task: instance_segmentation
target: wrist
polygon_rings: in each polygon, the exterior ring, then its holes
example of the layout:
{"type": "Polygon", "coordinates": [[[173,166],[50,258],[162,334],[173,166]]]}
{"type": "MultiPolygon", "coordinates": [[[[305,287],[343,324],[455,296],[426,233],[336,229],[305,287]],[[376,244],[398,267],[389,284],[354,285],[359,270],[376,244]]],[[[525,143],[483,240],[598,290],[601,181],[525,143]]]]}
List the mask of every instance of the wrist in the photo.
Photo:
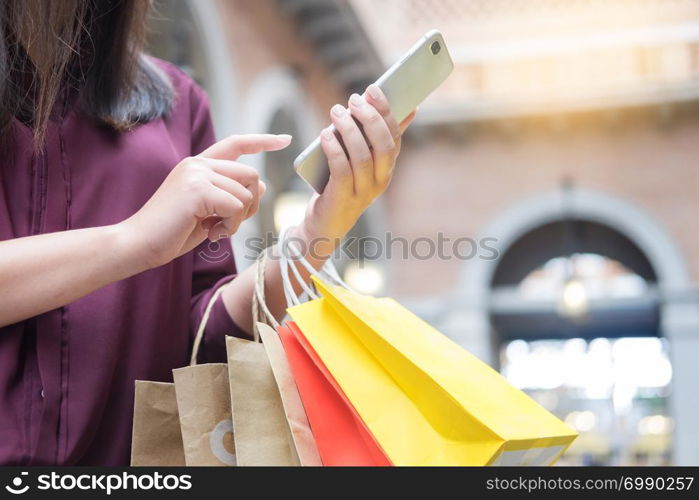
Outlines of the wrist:
{"type": "Polygon", "coordinates": [[[357,217],[353,217],[351,207],[340,209],[336,207],[330,212],[334,215],[329,215],[326,207],[322,206],[321,197],[317,197],[312,200],[304,218],[295,230],[297,236],[306,244],[306,248],[311,247],[316,256],[327,257],[331,255],[337,246],[339,246],[344,238],[356,221],[357,217]]]}
{"type": "Polygon", "coordinates": [[[108,248],[111,248],[112,253],[116,256],[116,265],[122,270],[123,274],[130,276],[162,265],[153,249],[149,249],[147,244],[143,243],[141,238],[139,238],[137,229],[131,221],[128,219],[119,223],[105,227],[106,237],[110,244],[108,248]]]}
{"type": "Polygon", "coordinates": [[[320,268],[325,261],[331,256],[335,249],[341,243],[341,237],[328,236],[319,232],[310,224],[304,219],[301,223],[293,228],[289,234],[289,240],[298,242],[305,258],[316,268],[320,268]]]}

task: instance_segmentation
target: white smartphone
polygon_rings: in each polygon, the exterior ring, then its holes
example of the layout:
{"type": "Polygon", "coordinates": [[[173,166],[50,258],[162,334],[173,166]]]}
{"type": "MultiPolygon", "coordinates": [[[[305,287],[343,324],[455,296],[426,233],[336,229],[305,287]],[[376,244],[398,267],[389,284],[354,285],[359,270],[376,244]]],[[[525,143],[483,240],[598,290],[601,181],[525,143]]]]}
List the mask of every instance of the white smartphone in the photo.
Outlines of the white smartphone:
{"type": "MultiPolygon", "coordinates": [[[[386,95],[391,111],[399,123],[448,77],[453,68],[453,63],[441,33],[436,30],[431,30],[422,37],[401,59],[392,66],[375,82],[386,95]]],[[[316,138],[294,161],[295,170],[316,192],[321,193],[326,185],[330,174],[326,159],[320,144],[320,138],[316,138]]]]}

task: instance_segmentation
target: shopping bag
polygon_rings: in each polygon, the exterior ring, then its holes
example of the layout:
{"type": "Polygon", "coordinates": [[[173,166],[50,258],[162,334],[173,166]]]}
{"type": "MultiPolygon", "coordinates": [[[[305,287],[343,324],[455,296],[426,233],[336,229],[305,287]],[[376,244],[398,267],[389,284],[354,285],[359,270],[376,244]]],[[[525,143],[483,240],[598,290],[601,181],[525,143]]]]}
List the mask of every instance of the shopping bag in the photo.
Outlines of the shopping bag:
{"type": "Polygon", "coordinates": [[[292,321],[277,329],[281,339],[309,420],[324,466],[387,466],[391,464],[339,387],[315,353],[302,336],[292,321]]]}
{"type": "Polygon", "coordinates": [[[226,364],[218,363],[193,365],[173,370],[173,374],[186,466],[235,466],[236,462],[231,414],[228,370],[226,364]]]}
{"type": "Polygon", "coordinates": [[[136,380],[135,384],[134,415],[132,431],[131,466],[180,466],[185,465],[185,460],[176,399],[174,384],[169,383],[136,380]]]}
{"type": "Polygon", "coordinates": [[[391,461],[396,465],[546,465],[554,463],[576,436],[574,431],[507,381],[493,369],[463,349],[391,299],[366,297],[336,286],[327,285],[314,276],[314,282],[323,297],[288,308],[288,312],[391,461]]]}
{"type": "Polygon", "coordinates": [[[257,327],[272,370],[273,375],[279,391],[283,407],[294,445],[301,465],[306,466],[320,466],[322,463],[316,443],[309,424],[306,412],[279,336],[273,328],[266,324],[258,322],[257,327]]]}
{"type": "Polygon", "coordinates": [[[239,466],[291,466],[300,464],[280,395],[264,346],[259,342],[230,337],[226,338],[231,405],[232,411],[236,457],[239,466]]]}
{"type": "Polygon", "coordinates": [[[194,340],[189,366],[173,370],[173,376],[186,466],[235,466],[236,462],[233,434],[227,364],[219,363],[197,365],[197,356],[207,322],[214,304],[224,289],[224,284],[213,294],[205,310],[194,340]]]}
{"type": "Polygon", "coordinates": [[[136,381],[131,464],[147,466],[174,465],[235,465],[227,368],[226,364],[212,364],[196,365],[197,354],[212,307],[224,289],[225,284],[213,294],[206,308],[195,337],[189,366],[173,370],[174,383],[136,381]]]}
{"type": "Polygon", "coordinates": [[[293,448],[292,455],[298,458],[299,465],[308,466],[320,466],[322,462],[295,382],[280,339],[274,328],[279,327],[279,323],[269,310],[265,301],[265,273],[267,258],[267,249],[258,256],[256,263],[254,287],[252,302],[252,312],[254,324],[254,338],[261,340],[278,390],[286,420],[293,448]]]}

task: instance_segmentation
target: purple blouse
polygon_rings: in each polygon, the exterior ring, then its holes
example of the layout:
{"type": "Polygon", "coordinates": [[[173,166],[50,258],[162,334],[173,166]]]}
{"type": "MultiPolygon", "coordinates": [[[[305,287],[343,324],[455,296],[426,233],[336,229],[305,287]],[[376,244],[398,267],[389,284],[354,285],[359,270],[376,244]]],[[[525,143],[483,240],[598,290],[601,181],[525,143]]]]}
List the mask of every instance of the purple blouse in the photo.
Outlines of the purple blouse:
{"type": "MultiPolygon", "coordinates": [[[[64,464],[127,465],[129,461],[135,380],[172,381],[171,369],[188,364],[193,337],[207,302],[216,288],[233,277],[235,269],[230,240],[213,246],[207,244],[163,266],[107,286],[61,308],[0,329],[0,464],[64,464]]],[[[131,132],[119,133],[89,118],[74,106],[67,107],[48,127],[45,156],[33,154],[32,131],[16,120],[12,126],[11,155],[0,157],[0,240],[73,229],[108,225],[124,220],[137,211],[156,190],[174,166],[183,158],[200,152],[215,141],[206,95],[184,74],[169,63],[159,62],[172,80],[177,98],[171,116],[139,126],[131,132]]],[[[200,353],[201,361],[225,361],[224,334],[245,335],[232,321],[219,298],[211,314],[200,353]]]]}

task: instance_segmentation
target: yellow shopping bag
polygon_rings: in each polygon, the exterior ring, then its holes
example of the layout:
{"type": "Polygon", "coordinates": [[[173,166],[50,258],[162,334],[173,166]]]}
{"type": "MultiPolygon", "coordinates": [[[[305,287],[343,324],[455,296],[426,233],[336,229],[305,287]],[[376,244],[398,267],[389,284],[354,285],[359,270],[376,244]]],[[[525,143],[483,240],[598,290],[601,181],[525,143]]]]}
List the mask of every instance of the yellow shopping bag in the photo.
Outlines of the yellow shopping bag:
{"type": "Polygon", "coordinates": [[[554,463],[578,434],[522,392],[511,385],[498,373],[391,299],[363,296],[340,287],[327,285],[314,276],[315,284],[323,297],[289,308],[288,312],[334,377],[365,423],[394,465],[548,465],[554,463]]]}

